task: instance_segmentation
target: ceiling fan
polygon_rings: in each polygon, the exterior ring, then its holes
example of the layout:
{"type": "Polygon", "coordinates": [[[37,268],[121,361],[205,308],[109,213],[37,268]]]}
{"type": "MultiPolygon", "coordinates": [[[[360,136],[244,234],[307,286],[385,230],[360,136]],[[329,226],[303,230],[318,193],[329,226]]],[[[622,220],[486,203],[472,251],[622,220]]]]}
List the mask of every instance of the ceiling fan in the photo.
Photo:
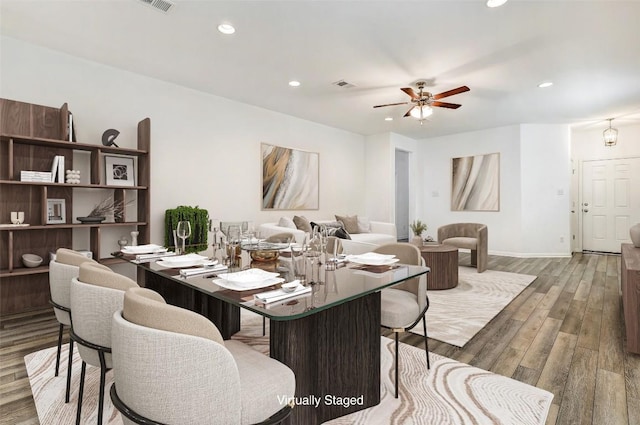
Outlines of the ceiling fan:
{"type": "Polygon", "coordinates": [[[404,114],[404,117],[411,116],[420,120],[421,124],[433,112],[432,107],[442,107],[452,109],[460,108],[460,104],[444,102],[438,101],[440,99],[462,93],[470,90],[467,86],[463,86],[437,94],[433,94],[423,90],[426,84],[424,81],[420,81],[416,83],[419,91],[417,93],[410,87],[401,88],[401,90],[411,97],[410,101],[373,106],[375,108],[408,104],[412,104],[411,108],[404,114]]]}

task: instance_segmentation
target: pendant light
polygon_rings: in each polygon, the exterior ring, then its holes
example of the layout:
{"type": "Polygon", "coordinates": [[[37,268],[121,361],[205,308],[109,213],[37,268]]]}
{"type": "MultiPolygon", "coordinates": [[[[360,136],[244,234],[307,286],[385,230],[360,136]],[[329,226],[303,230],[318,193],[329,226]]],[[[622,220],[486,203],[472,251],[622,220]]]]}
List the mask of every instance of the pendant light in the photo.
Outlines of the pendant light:
{"type": "Polygon", "coordinates": [[[618,130],[614,128],[611,127],[611,123],[613,119],[609,119],[609,128],[605,130],[604,130],[603,134],[604,142],[605,146],[615,146],[617,142],[617,140],[618,130]]]}

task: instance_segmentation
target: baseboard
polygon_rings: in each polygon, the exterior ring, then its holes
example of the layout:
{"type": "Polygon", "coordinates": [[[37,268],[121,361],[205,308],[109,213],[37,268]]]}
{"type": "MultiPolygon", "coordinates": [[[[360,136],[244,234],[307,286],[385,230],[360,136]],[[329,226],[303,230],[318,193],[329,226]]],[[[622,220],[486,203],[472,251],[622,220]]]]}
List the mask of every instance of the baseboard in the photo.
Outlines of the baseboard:
{"type": "Polygon", "coordinates": [[[489,255],[503,256],[521,258],[570,258],[572,255],[572,253],[517,253],[511,252],[493,251],[489,250],[489,255]]]}

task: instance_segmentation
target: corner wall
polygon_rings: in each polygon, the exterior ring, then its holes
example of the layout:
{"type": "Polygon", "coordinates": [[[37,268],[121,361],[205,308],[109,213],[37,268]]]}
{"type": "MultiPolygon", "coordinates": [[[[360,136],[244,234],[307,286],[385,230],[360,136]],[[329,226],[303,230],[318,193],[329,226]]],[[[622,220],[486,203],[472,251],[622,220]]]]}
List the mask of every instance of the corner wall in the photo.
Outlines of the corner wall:
{"type": "Polygon", "coordinates": [[[489,231],[489,249],[492,254],[526,257],[543,256],[570,256],[568,239],[564,238],[566,246],[559,246],[543,230],[551,227],[555,233],[569,235],[568,208],[556,199],[558,188],[564,188],[564,197],[568,198],[570,171],[568,127],[563,125],[532,125],[528,124],[489,129],[423,140],[419,141],[419,162],[422,168],[421,190],[424,198],[421,206],[422,218],[429,226],[428,234],[437,239],[437,228],[446,224],[458,222],[477,222],[487,224],[489,231]],[[500,152],[500,211],[493,212],[451,211],[451,158],[500,152]]]}

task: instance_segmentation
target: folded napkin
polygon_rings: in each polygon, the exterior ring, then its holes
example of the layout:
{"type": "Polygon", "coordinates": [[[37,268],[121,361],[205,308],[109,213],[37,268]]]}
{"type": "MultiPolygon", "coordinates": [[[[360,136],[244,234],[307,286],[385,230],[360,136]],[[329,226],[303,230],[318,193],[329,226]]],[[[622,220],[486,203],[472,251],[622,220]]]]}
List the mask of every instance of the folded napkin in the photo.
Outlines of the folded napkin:
{"type": "Polygon", "coordinates": [[[179,274],[184,277],[189,277],[197,275],[209,273],[213,273],[227,270],[229,268],[222,264],[216,264],[212,266],[207,266],[195,268],[181,269],[179,274]]]}
{"type": "Polygon", "coordinates": [[[267,304],[279,301],[293,297],[297,297],[311,292],[312,288],[299,285],[294,291],[290,292],[285,292],[284,290],[280,289],[273,290],[253,295],[256,303],[267,304]]]}
{"type": "Polygon", "coordinates": [[[183,255],[166,258],[163,258],[162,261],[164,265],[174,267],[178,267],[182,266],[186,264],[191,264],[195,262],[204,261],[208,259],[206,256],[202,256],[194,253],[183,255]]]}

